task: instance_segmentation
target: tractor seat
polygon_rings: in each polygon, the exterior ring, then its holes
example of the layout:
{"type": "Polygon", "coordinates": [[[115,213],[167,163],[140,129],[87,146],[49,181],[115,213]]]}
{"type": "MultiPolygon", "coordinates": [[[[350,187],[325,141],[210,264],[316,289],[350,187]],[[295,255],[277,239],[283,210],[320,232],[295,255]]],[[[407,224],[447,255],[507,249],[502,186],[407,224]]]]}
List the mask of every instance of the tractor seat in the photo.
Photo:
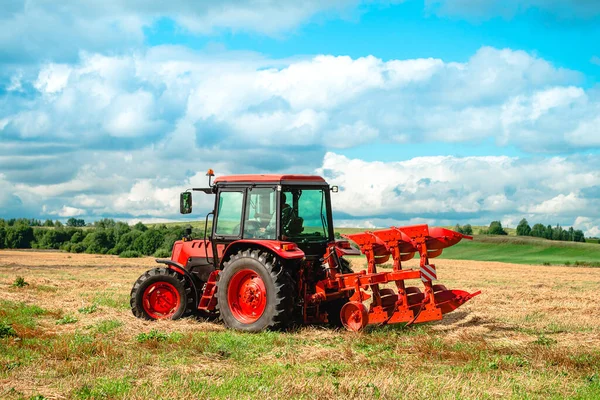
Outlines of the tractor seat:
{"type": "Polygon", "coordinates": [[[288,233],[293,236],[301,233],[304,231],[303,222],[304,221],[302,217],[292,216],[290,220],[290,222],[288,226],[288,233]]]}

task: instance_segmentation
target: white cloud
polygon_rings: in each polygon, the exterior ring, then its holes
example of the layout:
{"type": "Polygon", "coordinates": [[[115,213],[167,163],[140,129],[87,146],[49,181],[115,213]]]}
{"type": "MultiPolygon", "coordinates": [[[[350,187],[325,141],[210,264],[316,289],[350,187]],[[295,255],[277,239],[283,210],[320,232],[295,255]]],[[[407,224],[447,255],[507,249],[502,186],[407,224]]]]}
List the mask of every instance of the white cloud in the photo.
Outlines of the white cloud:
{"type": "Polygon", "coordinates": [[[586,208],[588,205],[585,199],[582,199],[572,192],[568,194],[560,194],[552,198],[535,205],[529,207],[528,212],[538,214],[551,214],[558,215],[568,213],[578,212],[586,208]]]}
{"type": "Polygon", "coordinates": [[[355,8],[359,0],[221,0],[217,1],[195,0],[126,0],[63,0],[59,2],[51,0],[10,0],[7,5],[5,0],[0,11],[0,56],[5,60],[24,62],[39,60],[67,61],[75,59],[81,50],[114,54],[134,48],[141,48],[144,44],[144,28],[152,32],[157,21],[173,20],[177,30],[190,34],[212,35],[223,30],[233,32],[246,31],[275,36],[280,35],[319,14],[339,15],[355,8]]]}
{"type": "MultiPolygon", "coordinates": [[[[372,56],[355,59],[330,56],[277,60],[246,52],[198,52],[174,46],[162,46],[128,56],[107,56],[83,52],[78,63],[60,66],[48,63],[29,82],[24,75],[22,85],[37,85],[40,91],[31,99],[11,98],[11,108],[2,111],[0,135],[7,139],[0,150],[0,161],[11,196],[3,201],[17,208],[59,210],[64,206],[85,210],[85,216],[114,216],[142,218],[171,218],[176,215],[178,193],[193,184],[205,186],[204,172],[209,166],[222,173],[284,172],[309,173],[322,161],[327,150],[356,147],[373,142],[396,146],[402,143],[478,142],[491,139],[530,151],[549,152],[599,148],[594,132],[600,109],[597,93],[577,86],[578,74],[558,68],[544,60],[521,51],[483,47],[466,62],[457,63],[436,59],[395,60],[385,61],[372,56]]],[[[398,163],[371,163],[349,159],[330,153],[322,168],[347,189],[338,198],[350,197],[340,210],[378,225],[390,219],[408,221],[418,218],[439,221],[520,219],[519,213],[566,224],[578,217],[594,218],[559,197],[573,196],[593,208],[596,201],[581,191],[599,184],[597,159],[550,157],[523,160],[507,157],[419,157],[398,163]],[[566,203],[553,209],[551,200],[557,198],[566,203]]],[[[202,213],[211,205],[209,201],[198,203],[202,213]]]]}
{"type": "Polygon", "coordinates": [[[37,79],[33,84],[35,88],[41,92],[52,94],[60,91],[67,85],[69,77],[71,73],[71,69],[68,65],[52,64],[48,64],[41,69],[37,79]]]}
{"type": "Polygon", "coordinates": [[[51,212],[48,214],[52,214],[57,215],[61,217],[71,217],[80,216],[85,214],[85,210],[73,207],[67,206],[63,206],[61,209],[55,212],[51,212]]]}
{"type": "Polygon", "coordinates": [[[530,222],[570,225],[578,218],[586,218],[596,223],[600,223],[596,211],[600,203],[598,199],[582,198],[582,190],[600,187],[600,172],[596,167],[600,157],[581,158],[524,159],[505,157],[418,157],[400,162],[369,162],[357,159],[352,159],[333,153],[326,153],[322,167],[316,171],[324,175],[330,184],[340,185],[341,191],[332,197],[336,210],[360,220],[369,220],[390,218],[401,221],[422,218],[450,223],[465,222],[486,224],[495,219],[516,223],[523,217],[529,218],[530,222]],[[559,190],[554,183],[559,177],[564,186],[559,190]],[[581,176],[590,176],[586,184],[582,184],[581,176]]]}
{"type": "Polygon", "coordinates": [[[78,64],[68,66],[52,64],[42,67],[33,85],[45,94],[34,101],[12,115],[5,116],[14,133],[22,137],[50,136],[68,139],[83,138],[92,143],[104,136],[126,139],[145,137],[156,139],[175,129],[177,123],[192,124],[214,144],[234,139],[239,143],[279,147],[281,135],[286,135],[288,146],[332,145],[336,147],[351,147],[374,140],[394,142],[456,142],[481,141],[491,137],[506,145],[514,145],[529,151],[562,151],[566,148],[591,148],[599,146],[591,133],[595,125],[600,105],[596,95],[572,84],[578,77],[577,73],[556,68],[546,61],[520,51],[483,47],[465,63],[446,62],[436,59],[392,60],[386,62],[372,56],[359,58],[324,56],[295,60],[271,60],[249,53],[204,53],[166,46],[130,56],[112,57],[84,54],[78,64]]]}

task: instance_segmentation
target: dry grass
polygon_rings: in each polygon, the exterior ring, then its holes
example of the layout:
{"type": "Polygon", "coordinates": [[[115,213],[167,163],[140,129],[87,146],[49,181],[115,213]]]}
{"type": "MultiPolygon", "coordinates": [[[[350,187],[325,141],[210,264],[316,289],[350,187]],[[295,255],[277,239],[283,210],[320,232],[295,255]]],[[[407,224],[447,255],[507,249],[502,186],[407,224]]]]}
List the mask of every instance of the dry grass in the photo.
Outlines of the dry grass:
{"type": "MultiPolygon", "coordinates": [[[[470,261],[438,260],[438,276],[448,287],[473,291],[481,288],[483,293],[438,323],[406,328],[397,326],[375,327],[361,334],[310,327],[287,333],[240,334],[225,330],[219,323],[191,320],[148,322],[135,319],[128,308],[128,296],[132,284],[142,272],[157,265],[149,258],[131,260],[107,256],[38,252],[0,251],[0,321],[9,321],[18,335],[0,339],[0,398],[18,399],[40,394],[48,398],[257,398],[492,398],[503,397],[526,398],[600,397],[600,306],[598,302],[600,269],[533,266],[470,261]],[[23,276],[30,286],[19,288],[10,287],[17,276],[23,276]],[[73,315],[78,321],[59,325],[57,321],[73,315]],[[152,329],[159,334],[146,339],[152,329]]],[[[353,259],[355,269],[362,268],[360,259],[353,259]]]]}

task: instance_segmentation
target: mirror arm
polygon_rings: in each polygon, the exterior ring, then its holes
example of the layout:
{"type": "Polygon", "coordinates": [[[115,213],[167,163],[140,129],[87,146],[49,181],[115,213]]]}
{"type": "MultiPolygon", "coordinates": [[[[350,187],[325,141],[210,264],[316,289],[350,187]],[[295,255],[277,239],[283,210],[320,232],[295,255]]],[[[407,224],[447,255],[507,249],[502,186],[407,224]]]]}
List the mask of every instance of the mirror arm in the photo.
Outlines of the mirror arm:
{"type": "Polygon", "coordinates": [[[201,191],[207,194],[211,194],[215,193],[215,190],[213,185],[212,187],[208,188],[195,188],[189,189],[187,190],[196,191],[201,191]]]}
{"type": "MultiPolygon", "coordinates": [[[[213,217],[213,223],[214,221],[214,211],[210,211],[206,216],[205,221],[204,240],[205,251],[206,259],[207,262],[210,262],[208,255],[207,232],[208,218],[212,213],[213,217]]],[[[213,257],[214,259],[214,254],[213,257]]]]}

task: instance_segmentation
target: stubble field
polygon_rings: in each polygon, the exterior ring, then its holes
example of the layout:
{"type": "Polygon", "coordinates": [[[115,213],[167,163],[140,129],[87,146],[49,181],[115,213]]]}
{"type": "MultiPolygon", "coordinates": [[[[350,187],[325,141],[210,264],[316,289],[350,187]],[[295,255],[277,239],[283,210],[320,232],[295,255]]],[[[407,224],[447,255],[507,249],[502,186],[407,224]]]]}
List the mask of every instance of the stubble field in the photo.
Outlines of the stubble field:
{"type": "MultiPolygon", "coordinates": [[[[134,259],[54,252],[0,251],[0,399],[36,398],[119,399],[172,398],[417,398],[600,398],[600,269],[521,265],[480,261],[436,260],[440,282],[451,288],[483,292],[440,322],[405,328],[401,326],[373,327],[360,334],[311,326],[283,333],[242,334],[226,330],[221,324],[198,320],[146,322],[134,318],[129,309],[129,290],[139,274],[156,265],[152,258],[134,259]],[[14,287],[16,277],[23,277],[28,286],[14,287]]],[[[363,259],[352,259],[353,267],[362,268],[363,259]]]]}

